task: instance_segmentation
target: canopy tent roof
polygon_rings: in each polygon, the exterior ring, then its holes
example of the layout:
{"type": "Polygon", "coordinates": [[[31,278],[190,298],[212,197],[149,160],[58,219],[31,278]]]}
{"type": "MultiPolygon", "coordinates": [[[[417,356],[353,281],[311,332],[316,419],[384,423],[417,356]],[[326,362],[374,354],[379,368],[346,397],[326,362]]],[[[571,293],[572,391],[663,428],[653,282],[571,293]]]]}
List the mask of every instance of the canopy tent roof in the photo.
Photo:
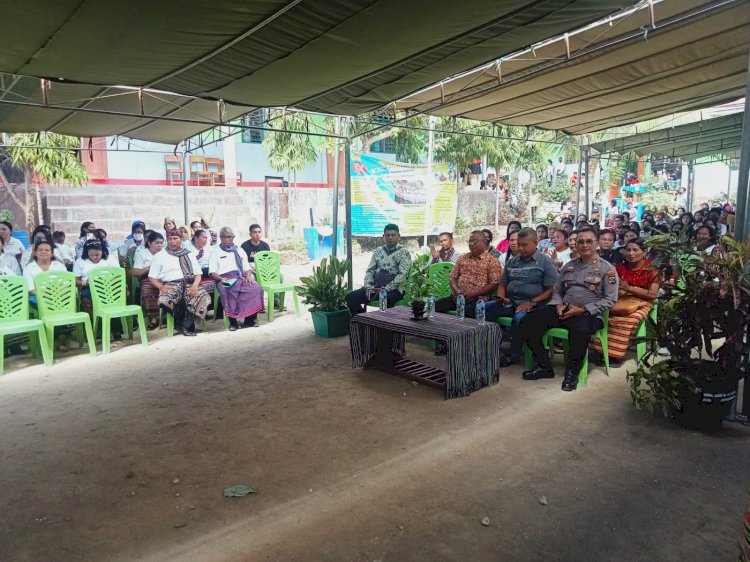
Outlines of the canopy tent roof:
{"type": "Polygon", "coordinates": [[[222,100],[240,107],[226,110],[229,117],[259,106],[294,106],[301,109],[354,115],[377,108],[447,76],[518,50],[524,46],[592,22],[631,4],[632,0],[507,0],[501,3],[482,0],[315,0],[266,0],[255,2],[188,0],[109,2],[66,0],[43,2],[7,3],[0,24],[0,71],[12,75],[0,93],[0,131],[51,129],[84,136],[99,132],[172,142],[180,135],[190,136],[206,128],[182,126],[153,120],[159,115],[217,114],[207,102],[196,99],[222,100]],[[140,102],[127,96],[91,101],[92,97],[113,95],[106,87],[123,85],[172,92],[192,98],[148,101],[150,115],[140,116],[140,102]],[[74,115],[74,108],[83,106],[130,113],[123,118],[105,114],[74,115]],[[41,85],[16,76],[49,79],[48,100],[44,99],[41,85]],[[44,107],[54,99],[58,108],[44,107]]]}
{"type": "Polygon", "coordinates": [[[444,81],[397,102],[396,107],[421,112],[565,131],[572,134],[580,134],[656,118],[668,114],[716,105],[743,97],[745,89],[750,31],[750,3],[746,0],[666,0],[661,2],[646,3],[626,15],[612,18],[608,24],[590,27],[535,46],[523,52],[444,81]]]}
{"type": "Polygon", "coordinates": [[[654,130],[607,141],[592,143],[591,147],[601,153],[616,152],[622,154],[633,152],[640,156],[648,154],[690,160],[717,154],[722,154],[729,157],[738,157],[740,147],[744,113],[737,113],[731,115],[678,126],[670,128],[654,130]]]}

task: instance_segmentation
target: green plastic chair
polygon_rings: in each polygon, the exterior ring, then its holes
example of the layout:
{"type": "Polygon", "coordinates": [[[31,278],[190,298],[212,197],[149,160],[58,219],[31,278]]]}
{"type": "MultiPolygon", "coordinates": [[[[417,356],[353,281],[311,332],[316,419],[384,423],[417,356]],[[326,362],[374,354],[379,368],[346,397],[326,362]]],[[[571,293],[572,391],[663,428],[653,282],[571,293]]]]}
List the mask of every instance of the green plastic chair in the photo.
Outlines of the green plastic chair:
{"type": "Polygon", "coordinates": [[[95,356],[97,352],[91,322],[88,313],[77,311],[77,291],[75,274],[71,272],[42,272],[34,278],[35,288],[40,317],[45,327],[50,354],[54,356],[54,327],[76,325],[76,335],[80,348],[83,344],[83,334],[84,328],[90,354],[95,356]]]}
{"type": "Polygon", "coordinates": [[[3,375],[4,363],[4,345],[6,336],[29,333],[31,339],[30,350],[41,349],[42,354],[45,365],[52,365],[52,357],[48,344],[43,322],[35,319],[29,319],[29,303],[27,286],[24,277],[4,275],[0,279],[0,375],[3,375]]]}
{"type": "Polygon", "coordinates": [[[142,345],[148,345],[148,341],[142,309],[139,305],[126,305],[126,278],[124,269],[117,267],[104,267],[94,269],[89,273],[88,282],[92,297],[94,321],[94,332],[97,331],[99,320],[102,320],[102,347],[105,354],[110,353],[111,341],[111,319],[120,318],[123,323],[123,328],[127,331],[129,338],[133,339],[133,326],[132,317],[137,316],[142,345]]]}
{"type": "Polygon", "coordinates": [[[272,323],[274,311],[274,297],[278,292],[280,295],[279,302],[280,310],[284,310],[284,297],[286,292],[292,292],[296,316],[300,316],[298,297],[295,285],[292,283],[281,283],[280,261],[280,257],[278,253],[267,251],[257,252],[254,258],[256,280],[267,295],[268,304],[267,308],[268,316],[268,321],[272,323]]]}
{"type": "MultiPolygon", "coordinates": [[[[602,312],[603,327],[592,335],[590,339],[598,339],[601,344],[603,357],[605,364],[605,373],[609,375],[608,339],[607,334],[609,310],[602,312]]],[[[543,341],[546,348],[550,349],[552,343],[550,340],[555,338],[563,340],[563,346],[565,359],[567,360],[569,349],[568,341],[569,337],[567,328],[551,328],[543,335],[543,341]]],[[[586,385],[588,373],[588,347],[578,377],[578,383],[582,385],[586,385]]]]}
{"type": "Polygon", "coordinates": [[[437,299],[444,298],[450,296],[452,292],[450,285],[450,276],[455,264],[449,262],[441,262],[430,265],[428,269],[428,280],[429,292],[437,299]]]}

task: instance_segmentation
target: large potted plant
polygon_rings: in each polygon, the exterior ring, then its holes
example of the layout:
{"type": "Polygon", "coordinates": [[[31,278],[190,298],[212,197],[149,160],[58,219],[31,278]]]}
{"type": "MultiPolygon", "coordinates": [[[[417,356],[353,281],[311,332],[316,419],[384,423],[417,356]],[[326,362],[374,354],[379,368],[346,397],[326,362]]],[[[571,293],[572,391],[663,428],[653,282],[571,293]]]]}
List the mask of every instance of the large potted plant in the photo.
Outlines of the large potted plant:
{"type": "Polygon", "coordinates": [[[350,314],[345,301],[345,297],[349,290],[348,284],[344,281],[348,268],[348,261],[333,256],[322,260],[319,266],[313,268],[313,274],[308,277],[302,277],[300,280],[302,284],[298,289],[298,294],[304,298],[303,303],[312,305],[311,312],[315,334],[319,336],[329,338],[347,335],[349,331],[350,314]]]}
{"type": "Polygon", "coordinates": [[[748,322],[750,315],[750,279],[747,266],[750,259],[750,243],[741,243],[725,236],[709,255],[702,249],[692,250],[683,233],[653,236],[648,240],[654,265],[666,279],[676,277],[675,285],[658,299],[658,316],[656,321],[649,319],[648,334],[643,340],[652,346],[635,371],[627,375],[632,400],[637,407],[645,407],[673,418],[686,427],[707,431],[718,429],[736,397],[738,382],[746,373],[748,353],[748,322]],[[653,351],[659,348],[668,350],[669,357],[660,357],[653,351]]]}

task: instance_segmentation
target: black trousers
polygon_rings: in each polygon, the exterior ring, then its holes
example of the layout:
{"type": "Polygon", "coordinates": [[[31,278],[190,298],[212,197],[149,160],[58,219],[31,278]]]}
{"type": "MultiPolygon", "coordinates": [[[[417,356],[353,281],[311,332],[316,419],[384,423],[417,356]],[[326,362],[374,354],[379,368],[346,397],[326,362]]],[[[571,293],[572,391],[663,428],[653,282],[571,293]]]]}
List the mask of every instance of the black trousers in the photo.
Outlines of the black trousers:
{"type": "MultiPolygon", "coordinates": [[[[485,318],[487,322],[494,322],[499,318],[501,309],[499,305],[499,301],[485,301],[485,318]]],[[[456,309],[456,303],[453,296],[439,299],[435,302],[435,312],[445,313],[456,309]]],[[[465,316],[471,318],[475,318],[475,312],[477,299],[466,300],[465,307],[465,316]]]]}
{"type": "Polygon", "coordinates": [[[579,315],[561,322],[558,318],[555,306],[546,306],[530,312],[521,320],[519,331],[522,341],[528,346],[532,353],[536,364],[549,365],[548,352],[542,344],[542,337],[549,328],[567,328],[569,333],[569,354],[566,369],[572,370],[575,374],[579,371],[592,334],[603,326],[601,319],[588,315],[579,315]]]}
{"type": "MultiPolygon", "coordinates": [[[[366,311],[366,305],[370,303],[372,299],[369,298],[368,293],[372,290],[362,287],[346,295],[345,300],[352,316],[366,311]]],[[[388,308],[395,306],[395,303],[403,298],[403,293],[397,290],[388,291],[388,300],[387,304],[388,308]]]]}

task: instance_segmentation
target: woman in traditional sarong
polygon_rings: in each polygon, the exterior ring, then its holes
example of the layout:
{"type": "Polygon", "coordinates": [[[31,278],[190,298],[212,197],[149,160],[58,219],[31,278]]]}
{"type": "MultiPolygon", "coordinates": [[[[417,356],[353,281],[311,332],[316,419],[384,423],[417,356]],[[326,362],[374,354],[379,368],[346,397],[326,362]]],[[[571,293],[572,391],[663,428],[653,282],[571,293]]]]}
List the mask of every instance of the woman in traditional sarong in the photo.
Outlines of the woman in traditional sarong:
{"type": "Polygon", "coordinates": [[[200,287],[201,275],[201,270],[194,254],[182,248],[182,239],[178,230],[174,229],[167,232],[167,249],[154,255],[149,269],[149,281],[159,289],[158,304],[173,314],[178,332],[185,336],[196,336],[194,321],[196,317],[201,319],[205,318],[210,300],[210,296],[200,287]]]}
{"type": "Polygon", "coordinates": [[[149,272],[154,255],[162,251],[164,241],[163,237],[159,232],[151,231],[148,236],[145,242],[145,247],[138,249],[135,254],[133,263],[132,274],[140,278],[140,289],[141,305],[148,323],[147,330],[154,330],[158,324],[158,305],[159,289],[153,284],[149,278],[149,272]]]}
{"type": "Polygon", "coordinates": [[[220,231],[220,245],[213,249],[209,258],[209,272],[219,291],[224,314],[229,318],[230,331],[236,331],[238,327],[237,319],[244,319],[243,326],[248,327],[256,326],[257,312],[261,310],[263,302],[263,290],[254,280],[251,267],[244,251],[240,252],[238,247],[234,243],[234,234],[231,228],[223,227],[220,231]]]}
{"type": "MultiPolygon", "coordinates": [[[[610,366],[616,367],[620,366],[627,350],[630,339],[637,329],[640,323],[651,311],[654,300],[657,296],[660,282],[658,271],[649,268],[651,263],[646,257],[643,238],[638,238],[627,243],[624,249],[625,257],[625,262],[616,265],[616,270],[619,277],[619,296],[618,300],[610,311],[608,325],[608,345],[610,366]]],[[[590,344],[591,348],[601,353],[600,342],[596,341],[590,344]]]]}

